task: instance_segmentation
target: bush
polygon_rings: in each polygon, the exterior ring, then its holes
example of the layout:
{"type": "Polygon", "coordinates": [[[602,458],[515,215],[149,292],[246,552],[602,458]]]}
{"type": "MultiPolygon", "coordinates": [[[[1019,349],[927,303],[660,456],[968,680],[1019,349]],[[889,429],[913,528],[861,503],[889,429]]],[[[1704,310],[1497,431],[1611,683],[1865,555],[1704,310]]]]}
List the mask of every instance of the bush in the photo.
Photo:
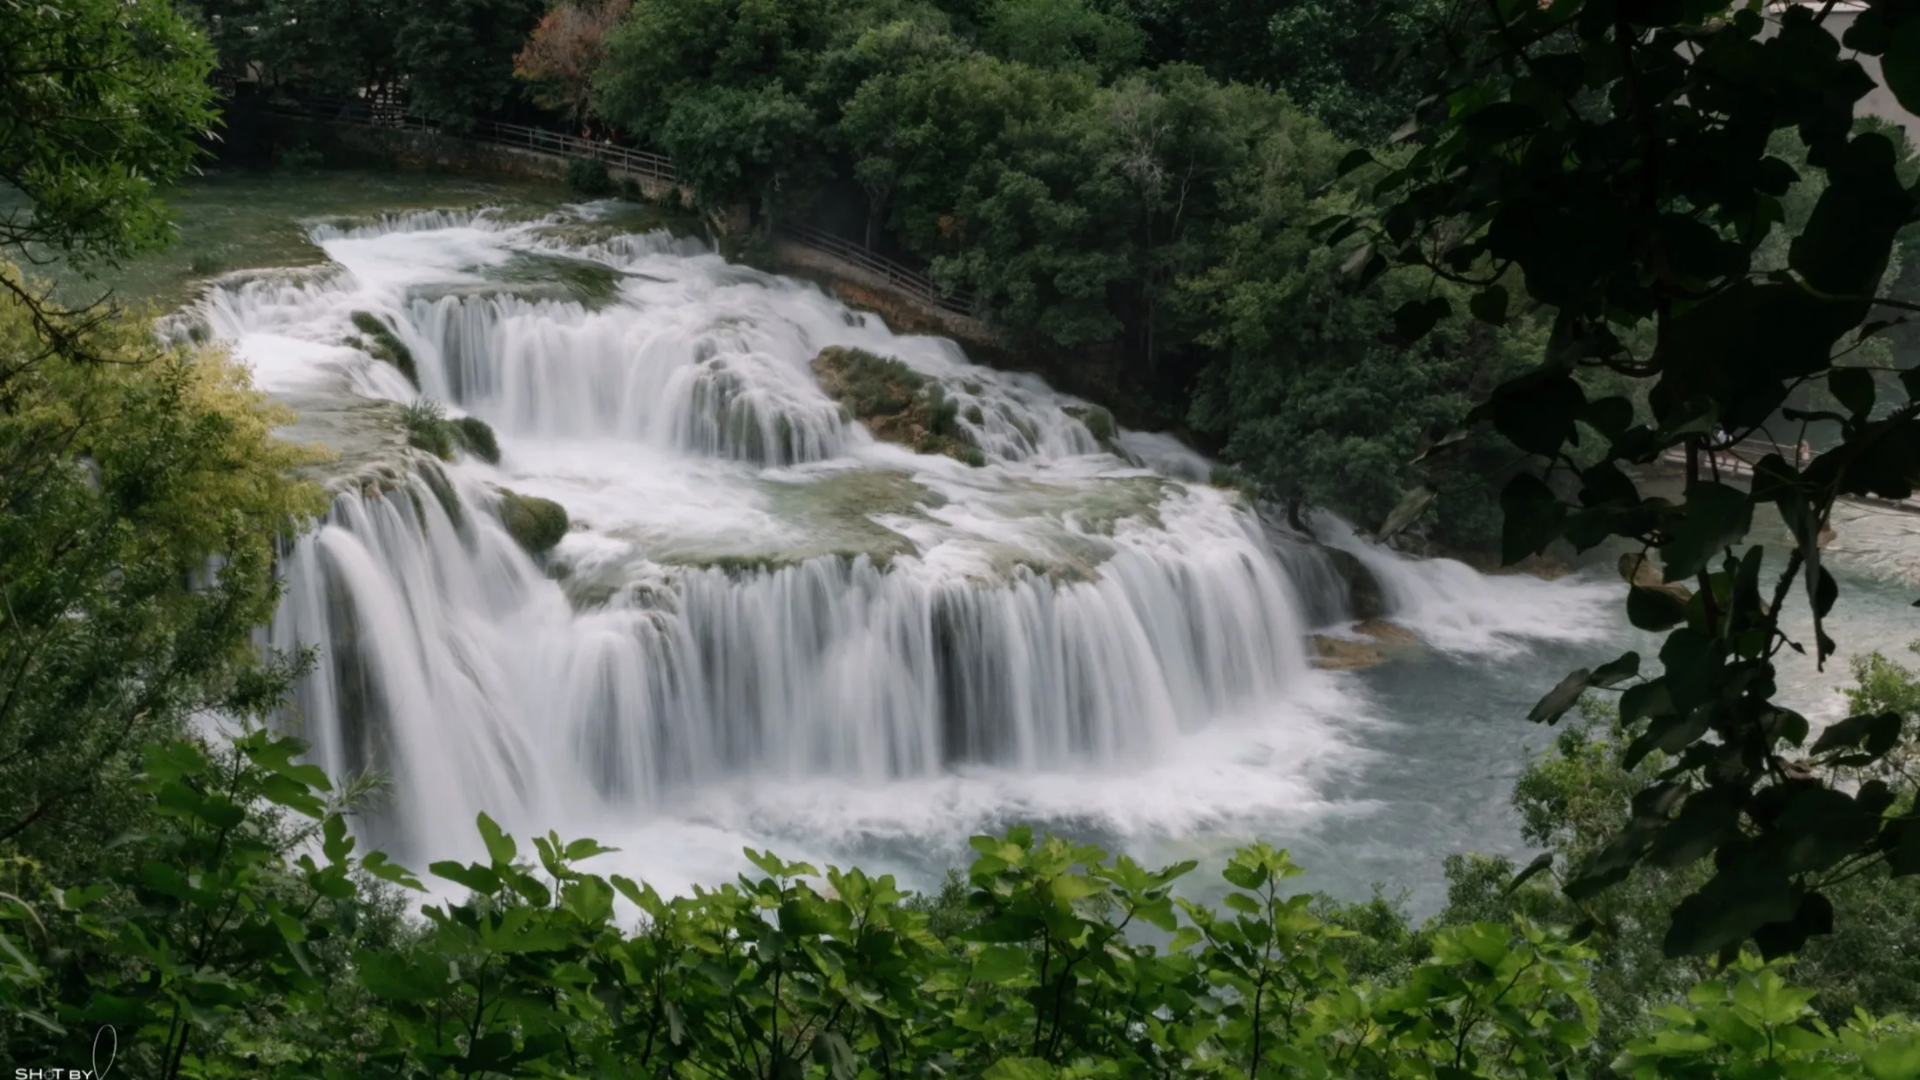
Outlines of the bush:
{"type": "Polygon", "coordinates": [[[403,407],[402,421],[407,433],[409,444],[434,455],[442,460],[452,460],[457,447],[456,429],[447,421],[442,407],[439,403],[426,399],[421,399],[403,407]]]}
{"type": "Polygon", "coordinates": [[[604,162],[591,158],[573,158],[568,161],[565,171],[565,182],[576,193],[591,197],[602,197],[614,191],[614,183],[604,162]]]}
{"type": "MultiPolygon", "coordinates": [[[[112,1017],[135,1076],[580,1076],[686,1077],[974,1076],[994,1080],[1160,1077],[1295,1076],[1347,1080],[1485,1080],[1580,1075],[1596,1029],[1592,948],[1523,919],[1444,926],[1411,937],[1394,902],[1333,906],[1285,889],[1298,871],[1284,851],[1254,843],[1230,857],[1223,911],[1171,895],[1193,862],[1157,869],[1024,828],[974,839],[975,861],[928,897],[903,892],[891,877],[794,863],[748,849],[755,870],[724,886],[670,899],[642,883],[581,868],[608,848],[551,834],[524,847],[481,813],[479,861],[434,863],[432,875],[453,886],[418,931],[400,922],[389,885],[424,891],[419,880],[378,853],[358,853],[344,815],[352,799],[332,799],[300,742],[257,730],[218,753],[184,740],[153,748],[132,786],[157,808],[133,844],[105,850],[97,883],[61,894],[49,882],[0,883],[0,1016],[14,1060],[60,1060],[61,1021],[89,1032],[112,1017]],[[1169,935],[1166,946],[1144,944],[1126,930],[1137,922],[1169,935]],[[191,1069],[173,1068],[192,1034],[191,1069]],[[445,1017],[461,1017],[458,1038],[446,1035],[445,1017]]],[[[1664,1009],[1618,1061],[1622,1075],[1664,1078],[1770,1076],[1857,1080],[1907,1076],[1916,1036],[1910,1022],[1857,1016],[1838,1029],[1822,1026],[1779,968],[1744,959],[1691,991],[1692,1009],[1664,1009]]]]}

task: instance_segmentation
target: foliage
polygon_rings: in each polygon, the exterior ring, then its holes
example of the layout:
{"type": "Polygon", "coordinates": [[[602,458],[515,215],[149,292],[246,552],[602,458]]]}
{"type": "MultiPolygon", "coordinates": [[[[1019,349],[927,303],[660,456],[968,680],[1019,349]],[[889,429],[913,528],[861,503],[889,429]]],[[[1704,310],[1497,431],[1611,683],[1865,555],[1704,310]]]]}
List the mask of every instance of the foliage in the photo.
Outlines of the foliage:
{"type": "Polygon", "coordinates": [[[402,93],[410,108],[457,131],[500,109],[514,96],[513,57],[541,16],[540,0],[425,0],[401,5],[380,0],[198,0],[195,5],[224,70],[233,75],[259,79],[271,88],[342,98],[402,93]]]}
{"type": "MultiPolygon", "coordinates": [[[[1123,857],[1022,830],[974,838],[975,862],[932,899],[905,895],[891,878],[793,863],[749,849],[756,872],[673,900],[621,875],[601,877],[579,867],[609,850],[591,841],[536,836],[529,851],[481,814],[479,860],[435,862],[431,874],[460,892],[424,907],[425,925],[397,926],[379,881],[418,889],[419,881],[375,852],[359,857],[347,821],[351,798],[334,797],[293,740],[251,730],[221,754],[187,741],[153,747],[138,785],[152,805],[134,842],[110,856],[97,885],[63,890],[43,878],[0,919],[0,1011],[13,1061],[62,1060],[103,1021],[119,1028],[131,1072],[152,1076],[704,1075],[742,1078],[955,1075],[996,1077],[1293,1076],[1386,1080],[1546,1077],[1574,1069],[1595,1025],[1588,950],[1523,920],[1440,927],[1422,958],[1358,978],[1342,962],[1348,932],[1320,918],[1312,898],[1284,891],[1297,870],[1283,853],[1257,843],[1235,854],[1222,872],[1229,889],[1219,912],[1171,894],[1192,863],[1150,871],[1123,857]],[[1164,934],[1165,948],[1142,943],[1127,932],[1137,924],[1164,934]]],[[[1804,1064],[1793,1076],[1897,1077],[1916,1046],[1910,1023],[1860,1017],[1833,1031],[1807,1015],[1807,994],[1751,961],[1692,992],[1700,1011],[1667,1013],[1625,1059],[1641,1076],[1762,1076],[1785,1055],[1804,1064]]]]}
{"type": "MultiPolygon", "coordinates": [[[[1586,686],[1626,687],[1620,706],[1632,766],[1657,749],[1673,763],[1639,790],[1633,818],[1566,885],[1584,901],[1643,867],[1678,871],[1713,855],[1711,874],[1673,910],[1663,947],[1672,955],[1730,954],[1751,940],[1769,957],[1794,952],[1835,925],[1831,886],[1876,863],[1899,875],[1920,871],[1920,818],[1884,782],[1842,783],[1836,771],[1870,766],[1898,744],[1900,718],[1860,716],[1829,728],[1795,761],[1810,734],[1808,720],[1774,701],[1774,658],[1788,646],[1824,661],[1835,649],[1822,622],[1839,597],[1817,542],[1833,500],[1850,494],[1906,498],[1920,469],[1920,410],[1903,383],[1877,411],[1884,387],[1869,372],[1835,363],[1864,334],[1898,234],[1920,216],[1920,205],[1900,181],[1895,146],[1880,133],[1853,134],[1853,104],[1875,85],[1809,7],[1789,6],[1763,45],[1760,11],[1721,3],[1630,5],[1603,0],[1558,0],[1550,5],[1498,5],[1497,63],[1464,62],[1449,72],[1448,117],[1422,134],[1417,150],[1370,175],[1388,206],[1376,220],[1327,221],[1330,243],[1365,243],[1353,259],[1362,281],[1398,264],[1422,267],[1474,291],[1468,309],[1490,325],[1507,321],[1511,280],[1556,314],[1541,367],[1504,383],[1473,416],[1546,465],[1549,479],[1520,474],[1503,491],[1505,558],[1514,561],[1562,537],[1584,550],[1616,536],[1661,558],[1665,579],[1692,593],[1632,587],[1626,608],[1636,627],[1666,633],[1659,673],[1641,677],[1637,654],[1569,676],[1533,710],[1534,720],[1557,721],[1586,686]],[[1721,432],[1793,445],[1808,414],[1789,399],[1811,385],[1830,395],[1841,443],[1807,464],[1770,454],[1747,491],[1719,481],[1704,460],[1721,432]],[[1767,271],[1759,250],[1779,228],[1796,170],[1770,152],[1775,131],[1795,129],[1824,185],[1802,228],[1790,230],[1786,267],[1767,271]],[[1688,488],[1679,502],[1645,498],[1625,468],[1654,461],[1671,448],[1686,454],[1688,488]],[[1746,543],[1756,506],[1774,505],[1794,537],[1783,560],[1746,543]],[[1789,591],[1803,583],[1816,619],[1811,642],[1790,641],[1777,616],[1789,591]],[[1627,392],[1587,393],[1582,370],[1647,387],[1643,414],[1627,392]]],[[[1891,89],[1909,109],[1920,105],[1918,11],[1886,2],[1870,4],[1847,33],[1847,48],[1883,58],[1891,89]]],[[[1453,309],[1442,296],[1400,307],[1401,330],[1416,338],[1453,309]]]]}
{"type": "Polygon", "coordinates": [[[499,110],[514,90],[512,56],[541,16],[541,0],[435,0],[428,4],[411,3],[402,7],[394,44],[394,59],[405,74],[411,108],[425,117],[442,122],[457,132],[470,126],[474,119],[499,110]]]}
{"type": "Polygon", "coordinates": [[[515,76],[535,84],[535,102],[564,116],[576,126],[584,124],[591,109],[592,76],[606,57],[605,35],[625,16],[631,5],[630,0],[603,0],[597,3],[561,1],[548,10],[513,60],[515,76]]]}
{"type": "MultiPolygon", "coordinates": [[[[31,207],[12,208],[0,218],[0,247],[12,258],[58,257],[77,267],[117,259],[167,241],[168,221],[155,197],[157,187],[183,172],[199,153],[195,142],[211,130],[213,91],[206,81],[213,60],[202,36],[164,0],[27,2],[8,0],[0,11],[7,32],[0,34],[0,184],[22,193],[31,207]]],[[[9,288],[20,288],[19,278],[7,277],[9,288]]]]}
{"type": "Polygon", "coordinates": [[[64,870],[125,826],[131,758],[140,741],[180,731],[196,711],[218,706],[249,714],[275,705],[285,666],[257,663],[250,630],[270,617],[279,593],[273,572],[275,539],[295,535],[327,505],[321,491],[286,474],[317,455],[277,441],[271,433],[291,416],[248,387],[247,371],[220,352],[164,348],[139,320],[95,322],[76,336],[77,356],[46,343],[24,302],[0,300],[0,354],[12,362],[0,415],[0,710],[0,841],[29,845],[64,870]]]}
{"type": "Polygon", "coordinates": [[[1204,4],[1162,0],[1125,0],[1153,43],[1150,52],[1159,61],[1176,60],[1199,64],[1218,80],[1267,85],[1281,92],[1347,139],[1378,145],[1411,117],[1432,73],[1431,46],[1442,37],[1438,30],[1480,7],[1439,0],[1406,0],[1357,6],[1333,0],[1225,0],[1204,4]]]}
{"type": "Polygon", "coordinates": [[[594,109],[623,130],[674,158],[677,174],[703,205],[716,206],[742,198],[753,200],[769,215],[801,195],[824,171],[820,119],[803,96],[813,61],[839,23],[838,0],[715,0],[640,0],[606,39],[607,59],[594,80],[594,109]]]}
{"type": "Polygon", "coordinates": [[[568,187],[579,194],[591,197],[605,196],[614,190],[614,184],[606,164],[597,158],[572,158],[566,163],[565,178],[568,187]]]}
{"type": "MultiPolygon", "coordinates": [[[[1521,917],[1582,927],[1598,958],[1592,985],[1602,1018],[1591,1064],[1602,1073],[1630,1041],[1646,1036],[1660,1008],[1685,1000],[1687,988],[1713,976],[1712,965],[1700,957],[1667,958],[1661,951],[1667,913],[1706,880],[1710,868],[1698,865],[1672,870],[1650,869],[1599,895],[1574,903],[1555,886],[1633,819],[1636,794],[1670,762],[1658,752],[1628,768],[1623,761],[1631,744],[1610,701],[1590,694],[1577,705],[1582,719],[1564,726],[1547,752],[1532,758],[1514,786],[1513,799],[1526,841],[1545,850],[1532,875],[1515,888],[1515,867],[1505,859],[1451,857],[1448,861],[1449,902],[1440,923],[1521,917]]],[[[1920,930],[1920,882],[1876,868],[1834,886],[1835,921],[1833,934],[1812,939],[1783,971],[1813,993],[1821,1020],[1842,1027],[1856,1012],[1913,1014],[1920,1010],[1920,977],[1908,944],[1920,930]]],[[[1848,693],[1850,697],[1920,700],[1920,675],[1870,655],[1856,665],[1876,676],[1848,693]]],[[[1899,781],[1903,799],[1911,798],[1912,779],[1899,781]]]]}

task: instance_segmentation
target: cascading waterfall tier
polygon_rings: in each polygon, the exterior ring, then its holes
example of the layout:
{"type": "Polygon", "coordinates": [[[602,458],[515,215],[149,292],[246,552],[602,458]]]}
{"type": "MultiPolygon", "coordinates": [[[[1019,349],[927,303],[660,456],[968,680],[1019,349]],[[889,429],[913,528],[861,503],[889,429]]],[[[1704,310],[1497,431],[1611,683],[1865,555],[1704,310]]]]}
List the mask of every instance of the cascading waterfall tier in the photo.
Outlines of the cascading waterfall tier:
{"type": "Polygon", "coordinates": [[[632,811],[659,814],[726,784],[839,782],[887,786],[981,769],[1023,774],[1147,768],[1198,730],[1259,716],[1319,681],[1305,661],[1299,580],[1328,589],[1312,558],[1272,544],[1238,496],[1198,481],[1205,463],[1150,438],[1122,437],[1138,457],[1113,457],[1080,418],[1084,405],[1031,378],[977,368],[950,341],[896,336],[810,287],[731,265],[687,240],[621,233],[605,207],[514,223],[486,213],[402,215],[314,230],[336,272],[236,280],[212,291],[191,317],[253,365],[259,386],[288,398],[348,462],[331,517],[286,557],[287,595],[268,637],[277,648],[319,646],[323,659],[297,691],[298,718],[323,765],[343,774],[376,768],[393,776],[396,803],[380,828],[401,851],[455,847],[478,810],[535,827],[632,811]],[[809,362],[830,345],[893,356],[940,386],[984,468],[879,442],[820,389],[809,362]],[[490,423],[504,453],[498,467],[467,458],[442,466],[400,443],[398,405],[419,395],[490,423]],[[499,521],[503,499],[546,497],[567,507],[575,528],[550,554],[529,556],[499,521]],[[419,386],[354,343],[354,314],[378,317],[412,354],[419,386]]]}

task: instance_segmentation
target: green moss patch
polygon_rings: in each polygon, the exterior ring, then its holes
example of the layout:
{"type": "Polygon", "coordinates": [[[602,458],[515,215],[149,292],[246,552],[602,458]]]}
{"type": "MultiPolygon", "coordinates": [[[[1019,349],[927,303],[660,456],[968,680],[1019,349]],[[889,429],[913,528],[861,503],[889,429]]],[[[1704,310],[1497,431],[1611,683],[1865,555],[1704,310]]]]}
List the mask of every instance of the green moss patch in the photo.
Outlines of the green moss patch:
{"type": "Polygon", "coordinates": [[[475,417],[468,416],[453,420],[451,424],[465,448],[471,453],[490,464],[498,464],[501,456],[496,436],[489,425],[475,417]]]}
{"type": "Polygon", "coordinates": [[[669,565],[718,569],[732,575],[749,575],[791,566],[824,556],[851,561],[863,556],[882,569],[890,566],[895,558],[916,552],[914,542],[875,519],[882,516],[924,518],[927,509],[944,505],[944,499],[903,472],[891,470],[847,470],[798,481],[762,480],[768,508],[804,538],[774,548],[707,546],[697,549],[653,549],[649,557],[669,565]]]}
{"type": "Polygon", "coordinates": [[[548,499],[524,495],[502,488],[498,512],[502,524],[518,544],[531,555],[539,556],[553,548],[568,532],[570,523],[566,510],[560,504],[548,499]]]}
{"type": "Polygon", "coordinates": [[[946,455],[976,467],[986,464],[983,452],[971,443],[958,421],[959,403],[948,398],[942,385],[915,372],[899,360],[856,349],[833,346],[822,351],[811,364],[824,391],[879,439],[914,448],[917,453],[946,455]]]}
{"type": "Polygon", "coordinates": [[[365,350],[376,359],[393,364],[417,389],[420,384],[415,360],[412,353],[398,338],[388,324],[370,312],[356,311],[350,315],[351,322],[365,337],[350,343],[365,350]]]}
{"type": "Polygon", "coordinates": [[[475,417],[448,419],[439,403],[424,398],[403,408],[401,415],[410,445],[430,453],[442,460],[451,461],[458,451],[465,451],[491,464],[499,464],[500,453],[496,436],[489,425],[475,417]]]}
{"type": "Polygon", "coordinates": [[[1072,406],[1063,408],[1064,412],[1078,420],[1085,426],[1104,451],[1121,456],[1117,444],[1118,428],[1111,411],[1099,406],[1072,406]]]}

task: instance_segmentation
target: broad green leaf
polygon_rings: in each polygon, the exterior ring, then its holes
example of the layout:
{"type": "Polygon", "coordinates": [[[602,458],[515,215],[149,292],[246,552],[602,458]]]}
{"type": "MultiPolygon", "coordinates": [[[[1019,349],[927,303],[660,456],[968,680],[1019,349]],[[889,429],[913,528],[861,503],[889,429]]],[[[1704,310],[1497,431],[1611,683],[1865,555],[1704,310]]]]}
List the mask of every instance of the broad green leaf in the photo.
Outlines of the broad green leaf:
{"type": "Polygon", "coordinates": [[[506,836],[495,822],[483,812],[477,816],[476,823],[492,861],[497,866],[506,866],[512,863],[517,853],[517,846],[513,838],[506,836]]]}

